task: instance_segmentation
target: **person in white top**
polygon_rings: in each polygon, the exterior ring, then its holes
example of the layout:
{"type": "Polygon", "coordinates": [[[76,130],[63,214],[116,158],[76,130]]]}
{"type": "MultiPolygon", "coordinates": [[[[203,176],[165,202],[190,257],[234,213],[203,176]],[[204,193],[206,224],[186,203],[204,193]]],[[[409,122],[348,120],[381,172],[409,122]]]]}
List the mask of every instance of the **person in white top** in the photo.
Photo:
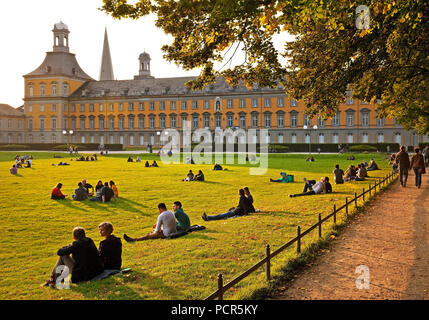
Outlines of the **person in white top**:
{"type": "Polygon", "coordinates": [[[322,177],[317,183],[312,186],[312,190],[298,194],[291,194],[288,196],[292,197],[295,197],[302,196],[319,194],[325,192],[325,177],[322,177]]]}
{"type": "Polygon", "coordinates": [[[165,238],[172,234],[177,232],[177,227],[176,219],[174,215],[171,211],[167,210],[165,203],[158,203],[158,209],[160,213],[158,217],[157,222],[153,227],[154,228],[153,232],[149,233],[143,237],[135,238],[131,238],[124,233],[124,239],[128,242],[140,241],[144,240],[161,238],[165,238]]]}

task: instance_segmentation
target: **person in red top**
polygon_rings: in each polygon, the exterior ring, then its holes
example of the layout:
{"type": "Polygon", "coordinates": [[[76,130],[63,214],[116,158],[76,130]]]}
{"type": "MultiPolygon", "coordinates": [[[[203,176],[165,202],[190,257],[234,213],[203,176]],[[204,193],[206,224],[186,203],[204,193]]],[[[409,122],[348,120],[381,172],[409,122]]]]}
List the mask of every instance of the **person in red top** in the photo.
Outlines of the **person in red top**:
{"type": "Polygon", "coordinates": [[[64,195],[61,191],[62,185],[62,183],[58,183],[56,187],[54,188],[53,189],[51,193],[51,199],[57,200],[62,199],[66,199],[64,198],[68,195],[64,195]]]}

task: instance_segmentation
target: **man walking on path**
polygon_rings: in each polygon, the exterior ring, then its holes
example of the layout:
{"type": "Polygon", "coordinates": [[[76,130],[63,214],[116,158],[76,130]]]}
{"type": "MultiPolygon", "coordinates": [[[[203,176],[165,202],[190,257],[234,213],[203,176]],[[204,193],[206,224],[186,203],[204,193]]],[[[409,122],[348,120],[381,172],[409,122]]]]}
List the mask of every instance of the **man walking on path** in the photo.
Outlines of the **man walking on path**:
{"type": "Polygon", "coordinates": [[[401,146],[400,150],[401,151],[396,154],[395,160],[396,158],[396,162],[399,166],[399,170],[400,182],[402,187],[406,187],[407,180],[408,176],[408,171],[410,167],[409,155],[406,151],[406,150],[405,146],[401,146]]]}

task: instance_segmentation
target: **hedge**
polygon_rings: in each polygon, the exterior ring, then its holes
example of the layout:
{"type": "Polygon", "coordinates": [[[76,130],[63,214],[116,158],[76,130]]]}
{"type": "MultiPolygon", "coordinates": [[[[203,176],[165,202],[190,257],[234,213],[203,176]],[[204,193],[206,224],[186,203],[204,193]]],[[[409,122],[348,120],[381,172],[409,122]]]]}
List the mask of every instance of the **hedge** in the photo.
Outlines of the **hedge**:
{"type": "MultiPolygon", "coordinates": [[[[8,151],[31,150],[37,150],[68,151],[68,145],[63,143],[35,143],[31,144],[29,143],[27,144],[0,144],[0,150],[8,151]]],[[[99,144],[93,143],[77,143],[72,145],[77,147],[79,151],[94,151],[99,149],[99,144]]],[[[111,151],[122,151],[123,149],[122,144],[106,144],[105,148],[111,151]]]]}
{"type": "MultiPolygon", "coordinates": [[[[348,144],[350,152],[361,152],[365,151],[376,152],[377,150],[381,152],[398,152],[400,146],[396,143],[353,143],[348,144]]],[[[285,143],[283,144],[269,144],[268,148],[269,152],[309,152],[310,148],[309,143],[285,143]]],[[[321,153],[326,152],[334,153],[339,151],[339,144],[328,143],[324,144],[312,143],[311,146],[311,151],[315,153],[318,152],[319,147],[321,153]]],[[[240,146],[236,143],[234,146],[234,151],[238,151],[244,147],[240,146]]],[[[260,152],[260,145],[258,142],[256,145],[256,152],[260,152]]],[[[194,143],[191,146],[193,150],[200,143],[194,143]]],[[[225,143],[222,150],[226,151],[226,145],[225,143]]],[[[212,145],[212,150],[215,151],[214,143],[212,145]]],[[[341,144],[342,148],[346,146],[346,144],[341,144]]]]}

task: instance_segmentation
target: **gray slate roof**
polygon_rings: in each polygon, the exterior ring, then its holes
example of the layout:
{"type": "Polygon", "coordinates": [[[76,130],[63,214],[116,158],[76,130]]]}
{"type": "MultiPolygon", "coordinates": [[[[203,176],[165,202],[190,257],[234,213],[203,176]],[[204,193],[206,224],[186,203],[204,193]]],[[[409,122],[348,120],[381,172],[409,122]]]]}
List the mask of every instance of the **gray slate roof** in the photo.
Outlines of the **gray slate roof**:
{"type": "Polygon", "coordinates": [[[27,74],[23,77],[30,76],[62,75],[87,80],[94,80],[82,70],[78,63],[74,54],[66,52],[47,52],[45,59],[41,65],[35,70],[27,74]],[[76,71],[73,75],[73,68],[76,71]]]}
{"type": "MultiPolygon", "coordinates": [[[[188,95],[221,94],[237,92],[248,93],[261,91],[256,88],[250,90],[241,84],[235,88],[230,87],[223,77],[219,77],[216,83],[208,86],[202,90],[193,91],[185,87],[185,83],[197,77],[177,77],[175,78],[156,78],[133,80],[96,81],[89,81],[84,84],[71,95],[71,98],[79,98],[84,97],[89,98],[126,96],[130,97],[180,95],[188,95]]],[[[264,88],[264,90],[276,90],[272,89],[264,88]]]]}

